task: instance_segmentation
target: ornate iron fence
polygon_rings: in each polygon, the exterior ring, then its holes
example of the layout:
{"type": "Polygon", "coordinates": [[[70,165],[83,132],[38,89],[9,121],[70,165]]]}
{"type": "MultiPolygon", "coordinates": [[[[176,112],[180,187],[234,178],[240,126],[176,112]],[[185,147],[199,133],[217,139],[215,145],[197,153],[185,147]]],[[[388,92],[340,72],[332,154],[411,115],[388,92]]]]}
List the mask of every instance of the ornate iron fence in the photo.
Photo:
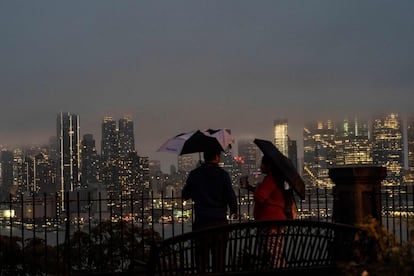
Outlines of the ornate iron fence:
{"type": "MultiPolygon", "coordinates": [[[[139,267],[139,263],[146,260],[149,247],[153,241],[176,236],[190,231],[193,218],[193,204],[182,200],[180,196],[173,194],[138,194],[106,198],[101,193],[78,192],[67,193],[63,202],[58,194],[37,196],[33,195],[29,196],[22,194],[0,203],[0,272],[5,273],[9,272],[59,274],[63,272],[83,273],[104,271],[121,272],[135,271],[139,267]]],[[[398,242],[407,241],[414,226],[413,191],[407,188],[396,188],[387,190],[381,193],[382,210],[382,224],[390,233],[394,234],[398,242]]],[[[307,190],[307,199],[298,202],[299,219],[333,221],[334,192],[329,189],[307,190]]],[[[230,223],[253,220],[253,195],[242,190],[237,190],[240,216],[237,220],[230,220],[230,223]]]]}

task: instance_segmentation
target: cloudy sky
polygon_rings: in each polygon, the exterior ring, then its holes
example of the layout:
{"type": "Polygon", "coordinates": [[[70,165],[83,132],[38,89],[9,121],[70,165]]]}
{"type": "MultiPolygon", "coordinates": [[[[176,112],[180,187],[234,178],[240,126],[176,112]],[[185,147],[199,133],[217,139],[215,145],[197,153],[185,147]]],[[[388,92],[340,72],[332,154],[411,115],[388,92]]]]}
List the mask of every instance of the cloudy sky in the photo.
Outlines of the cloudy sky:
{"type": "Polygon", "coordinates": [[[366,116],[380,112],[414,113],[414,1],[334,1],[293,1],[231,1],[108,1],[104,0],[73,1],[0,1],[0,145],[30,144],[47,142],[56,131],[55,119],[60,110],[80,115],[81,134],[93,133],[99,147],[101,136],[101,120],[106,115],[111,115],[117,120],[127,113],[133,117],[138,154],[162,161],[165,168],[177,157],[156,151],[165,140],[181,132],[209,128],[230,128],[235,138],[255,138],[272,139],[273,120],[281,118],[288,119],[290,136],[301,144],[303,123],[312,119],[339,118],[351,115],[366,116]]]}

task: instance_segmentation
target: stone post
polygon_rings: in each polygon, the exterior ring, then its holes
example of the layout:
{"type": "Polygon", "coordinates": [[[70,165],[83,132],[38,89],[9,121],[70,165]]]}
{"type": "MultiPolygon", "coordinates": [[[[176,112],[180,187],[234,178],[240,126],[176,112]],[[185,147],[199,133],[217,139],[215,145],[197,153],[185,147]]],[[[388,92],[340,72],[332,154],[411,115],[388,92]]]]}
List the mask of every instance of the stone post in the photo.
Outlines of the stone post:
{"type": "Polygon", "coordinates": [[[369,216],[374,218],[381,222],[381,196],[380,192],[381,186],[381,181],[385,179],[386,175],[386,167],[368,166],[356,166],[354,167],[341,167],[331,168],[329,171],[329,176],[335,184],[334,191],[333,216],[334,222],[355,225],[363,222],[369,216]]]}

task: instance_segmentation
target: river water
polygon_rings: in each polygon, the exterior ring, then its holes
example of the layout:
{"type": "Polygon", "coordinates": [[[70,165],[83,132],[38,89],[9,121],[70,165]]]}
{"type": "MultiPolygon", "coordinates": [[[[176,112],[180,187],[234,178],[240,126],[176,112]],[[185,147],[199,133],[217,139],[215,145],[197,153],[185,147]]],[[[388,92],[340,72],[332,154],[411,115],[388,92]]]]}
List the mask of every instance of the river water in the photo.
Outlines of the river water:
{"type": "MultiPolygon", "coordinates": [[[[36,237],[46,240],[47,244],[52,246],[63,243],[65,239],[65,231],[63,227],[57,231],[46,230],[39,228],[34,230],[22,228],[21,226],[0,226],[0,235],[5,236],[13,236],[22,237],[25,239],[36,237]]],[[[394,234],[398,242],[399,241],[404,242],[408,240],[410,235],[410,231],[413,231],[414,225],[414,218],[394,218],[387,221],[383,220],[383,226],[388,229],[389,232],[394,234]]],[[[179,235],[191,231],[192,228],[191,223],[155,223],[144,225],[144,227],[152,229],[158,232],[164,239],[179,235]]],[[[89,228],[85,224],[80,230],[87,233],[89,228]]],[[[71,230],[71,233],[78,229],[75,225],[71,230]]],[[[238,223],[236,221],[231,223],[238,223]]]]}

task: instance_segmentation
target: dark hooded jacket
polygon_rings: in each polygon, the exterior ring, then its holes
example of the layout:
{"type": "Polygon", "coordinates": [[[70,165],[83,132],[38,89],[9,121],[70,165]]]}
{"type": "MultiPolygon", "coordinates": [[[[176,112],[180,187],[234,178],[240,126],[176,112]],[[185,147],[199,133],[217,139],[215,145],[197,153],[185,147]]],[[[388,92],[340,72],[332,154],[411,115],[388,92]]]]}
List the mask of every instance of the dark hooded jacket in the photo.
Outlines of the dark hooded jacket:
{"type": "Polygon", "coordinates": [[[185,185],[182,191],[182,195],[183,199],[187,200],[191,198],[194,202],[195,221],[193,225],[197,227],[200,226],[206,226],[227,222],[227,208],[229,207],[231,214],[237,214],[237,199],[231,184],[231,180],[229,174],[222,168],[216,164],[207,162],[190,172],[185,185]]]}

